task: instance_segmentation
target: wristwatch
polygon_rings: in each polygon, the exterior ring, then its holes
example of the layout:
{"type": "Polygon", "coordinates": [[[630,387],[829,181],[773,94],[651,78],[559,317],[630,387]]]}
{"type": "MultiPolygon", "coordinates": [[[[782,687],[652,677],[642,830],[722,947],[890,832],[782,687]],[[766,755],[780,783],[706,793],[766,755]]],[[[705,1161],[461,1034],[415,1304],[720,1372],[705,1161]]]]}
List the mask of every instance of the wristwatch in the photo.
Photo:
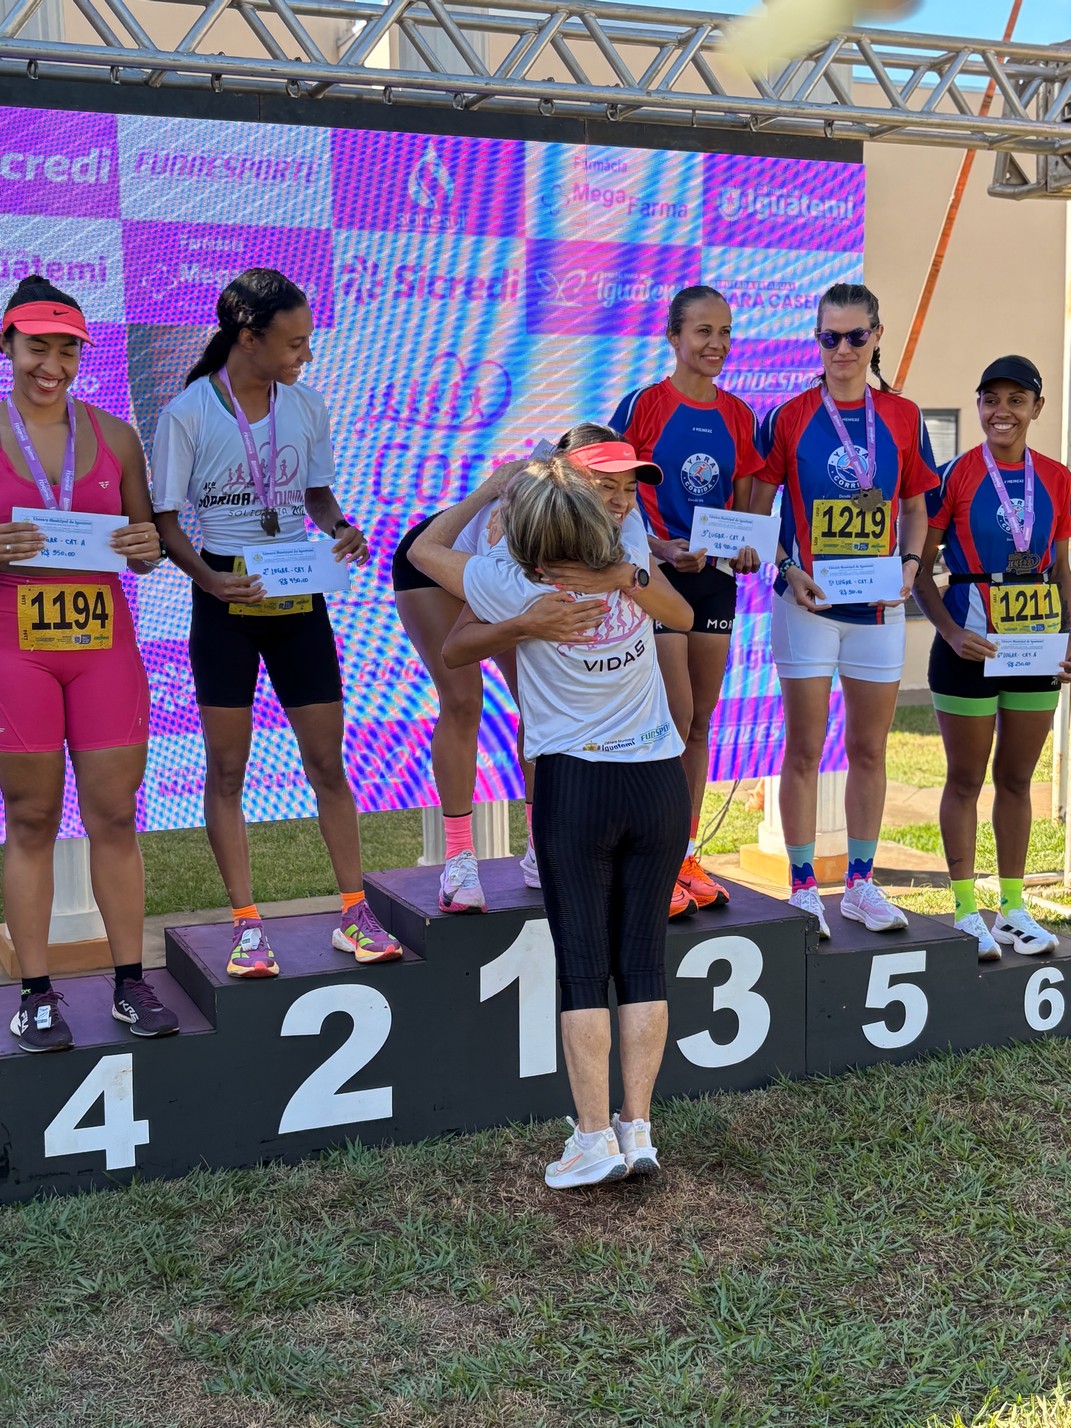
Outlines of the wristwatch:
{"type": "Polygon", "coordinates": [[[347,518],[342,517],[333,524],[331,531],[331,537],[335,539],[341,529],[349,528],[353,525],[347,518]]]}
{"type": "Polygon", "coordinates": [[[634,564],[634,576],[630,588],[633,590],[647,588],[650,582],[650,576],[648,570],[634,564]]]}

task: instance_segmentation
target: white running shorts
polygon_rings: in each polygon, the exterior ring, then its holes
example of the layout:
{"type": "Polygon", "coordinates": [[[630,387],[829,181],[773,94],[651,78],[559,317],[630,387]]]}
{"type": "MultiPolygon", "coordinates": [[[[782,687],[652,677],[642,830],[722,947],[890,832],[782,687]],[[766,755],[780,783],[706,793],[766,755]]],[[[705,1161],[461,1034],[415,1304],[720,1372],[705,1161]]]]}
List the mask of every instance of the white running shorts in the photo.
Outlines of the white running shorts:
{"type": "Polygon", "coordinates": [[[780,679],[831,677],[836,670],[841,676],[869,682],[894,683],[901,679],[905,653],[905,617],[903,607],[886,608],[884,624],[878,625],[844,621],[814,613],[797,604],[792,596],[774,598],[771,634],[772,651],[780,679]]]}

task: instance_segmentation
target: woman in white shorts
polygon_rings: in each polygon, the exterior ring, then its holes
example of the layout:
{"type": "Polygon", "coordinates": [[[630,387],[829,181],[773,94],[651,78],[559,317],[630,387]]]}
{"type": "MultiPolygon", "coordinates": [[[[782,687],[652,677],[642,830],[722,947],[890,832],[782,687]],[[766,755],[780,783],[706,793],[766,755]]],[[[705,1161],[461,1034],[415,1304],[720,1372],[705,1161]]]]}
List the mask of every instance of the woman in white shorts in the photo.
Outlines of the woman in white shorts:
{"type": "Polygon", "coordinates": [[[772,411],[763,432],[767,458],[752,487],[752,511],[771,512],[777,487],[783,486],[779,559],[772,624],[772,649],[782,687],[786,742],[780,785],[780,809],[790,866],[791,903],[816,915],[822,939],[830,936],[814,872],[818,774],[825,743],[833,673],[840,673],[845,705],[847,869],[841,914],[875,932],[906,927],[906,918],[874,883],[872,874],[885,797],[885,748],[895,709],[905,650],[904,603],[912,589],[927,528],[925,492],[938,484],[929,439],[918,407],[893,391],[881,376],[878,346],[882,333],[876,297],[863,285],[837,284],[819,302],[816,332],[824,372],[818,384],[772,411]],[[897,599],[837,604],[815,579],[815,563],[896,556],[902,561],[897,599]],[[876,374],[881,389],[869,386],[868,369],[876,374]]]}

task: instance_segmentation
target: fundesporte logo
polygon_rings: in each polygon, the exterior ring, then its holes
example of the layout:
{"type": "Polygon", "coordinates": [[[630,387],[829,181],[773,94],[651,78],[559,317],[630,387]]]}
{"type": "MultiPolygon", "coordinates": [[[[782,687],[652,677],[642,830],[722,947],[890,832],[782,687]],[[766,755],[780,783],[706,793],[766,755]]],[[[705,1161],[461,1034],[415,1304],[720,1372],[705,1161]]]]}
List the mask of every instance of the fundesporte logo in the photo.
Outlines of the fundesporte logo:
{"type": "MultiPolygon", "coordinates": [[[[841,445],[831,452],[827,464],[829,478],[841,489],[854,491],[859,483],[847,448],[841,445]]],[[[853,444],[851,449],[855,454],[858,463],[871,474],[873,470],[866,449],[853,444]]]]}
{"type": "Polygon", "coordinates": [[[509,408],[512,400],[512,385],[508,369],[492,359],[467,362],[455,351],[443,351],[416,378],[392,380],[365,393],[362,404],[368,422],[387,421],[427,430],[475,431],[491,426],[501,418],[509,408]]]}

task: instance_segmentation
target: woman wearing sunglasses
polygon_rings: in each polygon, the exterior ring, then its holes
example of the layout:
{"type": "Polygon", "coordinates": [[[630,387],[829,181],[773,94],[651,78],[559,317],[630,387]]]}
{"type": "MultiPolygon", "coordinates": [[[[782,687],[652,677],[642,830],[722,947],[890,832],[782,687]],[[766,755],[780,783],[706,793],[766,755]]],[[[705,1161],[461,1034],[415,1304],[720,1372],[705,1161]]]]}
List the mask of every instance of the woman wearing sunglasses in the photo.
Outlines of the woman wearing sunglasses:
{"type": "Polygon", "coordinates": [[[768,461],[753,485],[752,510],[767,515],[782,484],[780,551],[772,623],[772,649],[782,687],[786,741],[780,785],[780,808],[791,874],[791,903],[817,916],[822,939],[830,936],[813,868],[817,815],[817,779],[825,741],[833,673],[840,673],[845,705],[845,739],[848,767],[845,806],[848,840],[848,866],[840,913],[876,932],[906,927],[906,918],[873,882],[872,871],[885,797],[885,747],[895,708],[905,649],[904,605],[918,572],[927,526],[925,493],[938,485],[929,439],[918,407],[893,391],[881,376],[879,347],[882,331],[876,297],[863,285],[836,284],[819,301],[816,332],[824,372],[818,384],[772,411],[763,429],[768,461]],[[858,603],[832,604],[814,577],[815,561],[870,560],[899,554],[901,566],[897,598],[858,603]],[[869,386],[868,369],[878,377],[879,391],[869,386]]]}

